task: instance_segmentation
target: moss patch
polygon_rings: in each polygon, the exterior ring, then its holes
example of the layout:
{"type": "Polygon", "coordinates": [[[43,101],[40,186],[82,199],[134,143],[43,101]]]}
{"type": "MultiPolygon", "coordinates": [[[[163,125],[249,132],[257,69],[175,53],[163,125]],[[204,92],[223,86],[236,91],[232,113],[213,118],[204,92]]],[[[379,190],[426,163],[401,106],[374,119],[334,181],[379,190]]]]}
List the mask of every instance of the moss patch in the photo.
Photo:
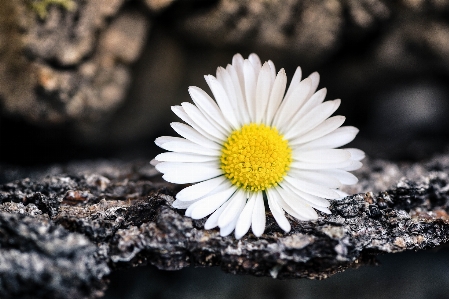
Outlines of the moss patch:
{"type": "Polygon", "coordinates": [[[46,18],[48,14],[48,6],[52,5],[56,5],[61,7],[69,11],[73,11],[76,7],[76,3],[72,0],[40,0],[36,1],[30,1],[30,5],[31,7],[42,20],[46,18]]]}

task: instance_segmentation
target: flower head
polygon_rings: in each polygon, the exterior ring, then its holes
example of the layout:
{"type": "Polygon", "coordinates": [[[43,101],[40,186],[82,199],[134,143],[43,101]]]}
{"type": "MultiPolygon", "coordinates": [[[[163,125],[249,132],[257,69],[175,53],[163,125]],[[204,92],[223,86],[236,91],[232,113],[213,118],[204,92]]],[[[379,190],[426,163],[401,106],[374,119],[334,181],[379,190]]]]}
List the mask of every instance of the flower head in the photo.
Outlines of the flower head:
{"type": "Polygon", "coordinates": [[[187,209],[184,215],[197,219],[209,216],[205,224],[206,230],[219,226],[222,237],[228,235],[234,230],[236,238],[241,238],[251,228],[254,235],[260,236],[265,230],[265,202],[279,226],[287,233],[291,228],[285,212],[299,220],[315,220],[318,216],[316,210],[329,214],[329,202],[325,199],[339,199],[346,195],[338,189],[341,185],[349,185],[357,182],[357,178],[349,172],[360,168],[364,153],[357,149],[337,149],[353,140],[358,132],[357,128],[349,126],[341,127],[346,117],[332,115],[340,105],[340,100],[323,102],[326,95],[326,88],[316,91],[319,81],[319,73],[314,73],[301,81],[301,68],[298,67],[286,92],[287,78],[283,68],[276,74],[274,64],[270,61],[261,64],[259,57],[253,53],[246,60],[238,53],[226,68],[218,67],[216,76],[204,76],[212,92],[214,99],[198,87],[190,87],[189,92],[194,104],[186,102],[172,108],[173,112],[187,124],[175,122],[170,125],[181,137],[158,137],[155,142],[158,146],[169,151],[158,155],[155,159],[157,170],[163,173],[166,181],[179,184],[196,183],[179,191],[173,204],[174,208],[187,209]]]}

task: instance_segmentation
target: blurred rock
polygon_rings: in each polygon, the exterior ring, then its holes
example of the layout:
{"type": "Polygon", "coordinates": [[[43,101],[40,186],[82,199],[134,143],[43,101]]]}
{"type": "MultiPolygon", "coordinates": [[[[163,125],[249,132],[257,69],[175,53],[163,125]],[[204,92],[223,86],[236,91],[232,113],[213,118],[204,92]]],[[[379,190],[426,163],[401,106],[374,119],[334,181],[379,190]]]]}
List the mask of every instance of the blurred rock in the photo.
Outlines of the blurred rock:
{"type": "Polygon", "coordinates": [[[280,50],[283,56],[288,56],[292,59],[300,59],[303,63],[314,64],[337,52],[346,42],[347,37],[353,35],[358,39],[368,35],[391,16],[392,8],[382,1],[323,0],[319,1],[269,1],[259,0],[245,1],[223,0],[206,10],[199,10],[190,16],[186,16],[179,24],[179,30],[188,33],[191,38],[212,44],[221,46],[237,45],[261,50],[256,51],[273,53],[280,50]]]}
{"type": "Polygon", "coordinates": [[[182,97],[178,96],[181,90],[186,102],[189,98],[186,85],[182,87],[181,83],[186,73],[186,56],[179,43],[164,31],[156,28],[149,39],[148,46],[142,54],[137,64],[133,66],[134,79],[131,83],[126,102],[122,103],[116,113],[111,113],[110,118],[77,123],[74,127],[75,137],[79,143],[86,143],[96,145],[105,144],[119,146],[147,138],[157,130],[161,124],[169,124],[170,120],[174,121],[178,118],[170,110],[171,106],[180,104],[182,97]]]}
{"type": "Polygon", "coordinates": [[[150,10],[155,12],[159,12],[171,5],[174,1],[175,0],[144,0],[146,5],[147,5],[150,10]]]}
{"type": "MultiPolygon", "coordinates": [[[[116,156],[124,157],[135,156],[144,157],[155,136],[173,133],[168,124],[176,119],[169,107],[189,100],[187,89],[190,84],[209,90],[201,76],[214,73],[217,66],[225,66],[237,51],[246,56],[252,52],[258,53],[262,60],[273,60],[278,69],[285,68],[290,79],[297,65],[302,67],[305,75],[315,71],[321,72],[321,87],[328,87],[328,98],[343,98],[340,113],[348,117],[348,123],[362,129],[359,137],[369,155],[385,158],[417,160],[445,146],[449,127],[442,124],[432,138],[416,136],[406,141],[410,149],[405,152],[395,144],[388,148],[389,135],[376,140],[364,127],[373,132],[373,125],[384,120],[374,120],[372,107],[376,107],[375,116],[391,117],[390,113],[381,114],[378,110],[392,105],[378,105],[378,101],[388,102],[390,95],[402,92],[404,96],[413,92],[417,110],[429,99],[415,88],[427,84],[443,92],[431,101],[444,116],[449,109],[439,98],[449,97],[449,92],[443,88],[449,75],[449,46],[448,39],[449,25],[446,16],[449,11],[449,1],[402,1],[364,0],[276,1],[254,0],[185,1],[157,0],[126,1],[122,0],[88,2],[77,0],[58,1],[46,0],[7,1],[0,9],[0,99],[2,134],[2,143],[16,144],[18,148],[27,147],[14,136],[22,136],[32,144],[37,157],[39,150],[51,157],[66,156],[56,161],[93,157],[116,156]],[[36,134],[54,136],[48,143],[59,143],[60,149],[34,138],[37,126],[52,124],[36,134]],[[18,124],[17,116],[21,116],[29,125],[18,124]],[[77,153],[86,153],[80,158],[77,153]]],[[[415,131],[424,131],[429,128],[428,119],[414,125],[415,131]]],[[[38,158],[15,157],[14,161],[38,161],[38,158]]],[[[399,136],[407,135],[405,125],[394,132],[399,136]]],[[[7,153],[2,156],[13,156],[17,149],[0,149],[7,153]]],[[[398,101],[394,113],[401,113],[402,102],[398,101]]]]}
{"type": "Polygon", "coordinates": [[[194,12],[191,16],[187,16],[179,24],[179,30],[186,32],[194,39],[207,42],[216,46],[233,45],[255,48],[281,49],[286,53],[292,53],[301,54],[305,60],[314,59],[318,56],[329,55],[330,50],[334,52],[338,37],[341,33],[343,20],[341,16],[343,12],[343,8],[339,0],[319,1],[298,1],[294,0],[284,1],[266,1],[262,0],[244,1],[225,0],[218,1],[216,5],[205,11],[194,12]]]}
{"type": "Polygon", "coordinates": [[[148,19],[144,18],[141,12],[135,9],[121,9],[125,0],[87,2],[67,0],[70,5],[64,5],[63,1],[57,2],[34,0],[25,1],[7,1],[0,10],[0,96],[5,112],[23,117],[29,121],[44,123],[58,123],[72,120],[81,121],[100,118],[114,110],[123,99],[129,80],[129,64],[137,58],[144,43],[149,24],[148,19]]]}
{"type": "MultiPolygon", "coordinates": [[[[443,69],[449,71],[449,45],[447,39],[449,24],[442,18],[449,8],[448,1],[403,1],[396,3],[379,0],[266,1],[262,0],[241,1],[225,0],[211,2],[193,1],[176,3],[171,0],[141,0],[150,10],[163,16],[156,21],[175,30],[170,32],[176,40],[189,40],[189,44],[204,43],[220,47],[247,49],[285,62],[316,67],[335,59],[339,52],[349,52],[353,49],[364,55],[363,62],[367,64],[368,75],[386,68],[407,71],[416,66],[411,63],[423,58],[444,64],[443,69]]],[[[0,45],[0,91],[6,112],[21,115],[30,120],[56,122],[71,120],[83,121],[100,118],[115,110],[122,101],[129,83],[128,65],[138,58],[147,36],[150,15],[143,13],[139,2],[127,3],[123,0],[88,2],[71,0],[55,2],[38,0],[10,1],[0,9],[1,36],[3,41],[0,45]]],[[[348,61],[340,73],[350,72],[352,62],[348,61]]],[[[352,71],[346,79],[358,74],[352,71]]],[[[154,58],[150,64],[159,63],[154,58]]]]}
{"type": "Polygon", "coordinates": [[[378,62],[400,59],[397,63],[401,64],[403,57],[391,55],[396,49],[410,51],[409,45],[420,47],[425,51],[430,51],[445,61],[449,49],[446,40],[448,23],[440,18],[448,11],[449,1],[405,1],[395,2],[379,0],[368,0],[358,1],[352,0],[290,1],[275,1],[253,0],[249,1],[221,0],[207,8],[199,9],[183,17],[178,23],[178,29],[188,34],[191,39],[217,46],[242,46],[246,48],[258,49],[272,54],[278,51],[292,59],[300,60],[304,64],[320,64],[341,50],[351,51],[352,47],[363,49],[366,41],[374,51],[380,47],[389,47],[391,51],[384,51],[378,62]],[[394,35],[396,40],[385,45],[384,41],[390,40],[394,35]]]}

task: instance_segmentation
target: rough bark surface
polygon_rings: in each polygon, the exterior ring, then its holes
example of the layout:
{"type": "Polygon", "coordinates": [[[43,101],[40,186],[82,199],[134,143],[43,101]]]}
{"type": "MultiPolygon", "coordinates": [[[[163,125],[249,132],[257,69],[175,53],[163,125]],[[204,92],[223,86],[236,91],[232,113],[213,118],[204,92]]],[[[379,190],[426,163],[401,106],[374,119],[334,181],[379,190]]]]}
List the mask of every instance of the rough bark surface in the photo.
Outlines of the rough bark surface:
{"type": "Polygon", "coordinates": [[[250,233],[237,241],[233,236],[221,237],[217,230],[203,230],[204,220],[194,220],[183,216],[183,211],[172,208],[173,196],[182,187],[162,182],[153,167],[144,162],[125,163],[117,162],[80,163],[50,168],[45,172],[28,173],[31,178],[17,180],[0,186],[0,258],[2,262],[0,292],[2,298],[20,296],[26,298],[91,298],[100,297],[105,286],[106,275],[112,270],[150,264],[166,270],[175,270],[190,266],[219,266],[226,272],[285,278],[307,278],[322,279],[351,267],[375,263],[377,254],[432,248],[449,240],[449,218],[447,213],[449,196],[449,155],[443,155],[423,164],[404,164],[400,166],[383,161],[365,161],[365,167],[358,171],[359,185],[345,190],[349,192],[363,192],[331,203],[332,216],[321,214],[316,222],[301,222],[289,217],[292,224],[292,231],[284,234],[268,211],[266,232],[258,239],[250,233]]]}

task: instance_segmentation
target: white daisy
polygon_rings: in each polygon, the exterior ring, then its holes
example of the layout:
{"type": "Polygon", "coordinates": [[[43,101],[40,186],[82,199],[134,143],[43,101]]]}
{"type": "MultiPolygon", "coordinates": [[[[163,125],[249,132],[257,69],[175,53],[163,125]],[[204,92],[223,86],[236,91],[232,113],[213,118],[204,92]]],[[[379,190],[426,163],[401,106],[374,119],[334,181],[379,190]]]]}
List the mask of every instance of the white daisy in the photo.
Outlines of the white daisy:
{"type": "Polygon", "coordinates": [[[274,64],[270,61],[263,64],[255,53],[245,59],[238,53],[226,68],[218,67],[216,76],[204,76],[215,100],[198,87],[190,87],[189,92],[194,104],[186,102],[172,108],[173,112],[187,124],[175,122],[170,125],[181,137],[159,137],[154,141],[158,146],[169,151],[158,155],[153,163],[166,181],[179,184],[197,183],[180,191],[177,195],[173,207],[186,210],[185,215],[197,220],[209,216],[205,224],[205,229],[220,228],[220,235],[225,236],[234,231],[237,239],[245,235],[251,226],[254,236],[261,236],[265,228],[265,201],[278,224],[284,231],[289,232],[291,227],[284,212],[302,221],[318,219],[315,209],[330,215],[328,199],[339,199],[346,195],[337,189],[342,185],[349,185],[357,182],[357,178],[349,172],[360,168],[365,154],[359,149],[335,149],[352,141],[358,132],[357,128],[350,126],[341,127],[346,117],[340,116],[330,117],[340,105],[340,100],[323,102],[326,94],[325,88],[316,91],[320,78],[316,72],[301,81],[301,68],[298,67],[286,92],[287,77],[283,68],[276,74],[274,64]]]}

